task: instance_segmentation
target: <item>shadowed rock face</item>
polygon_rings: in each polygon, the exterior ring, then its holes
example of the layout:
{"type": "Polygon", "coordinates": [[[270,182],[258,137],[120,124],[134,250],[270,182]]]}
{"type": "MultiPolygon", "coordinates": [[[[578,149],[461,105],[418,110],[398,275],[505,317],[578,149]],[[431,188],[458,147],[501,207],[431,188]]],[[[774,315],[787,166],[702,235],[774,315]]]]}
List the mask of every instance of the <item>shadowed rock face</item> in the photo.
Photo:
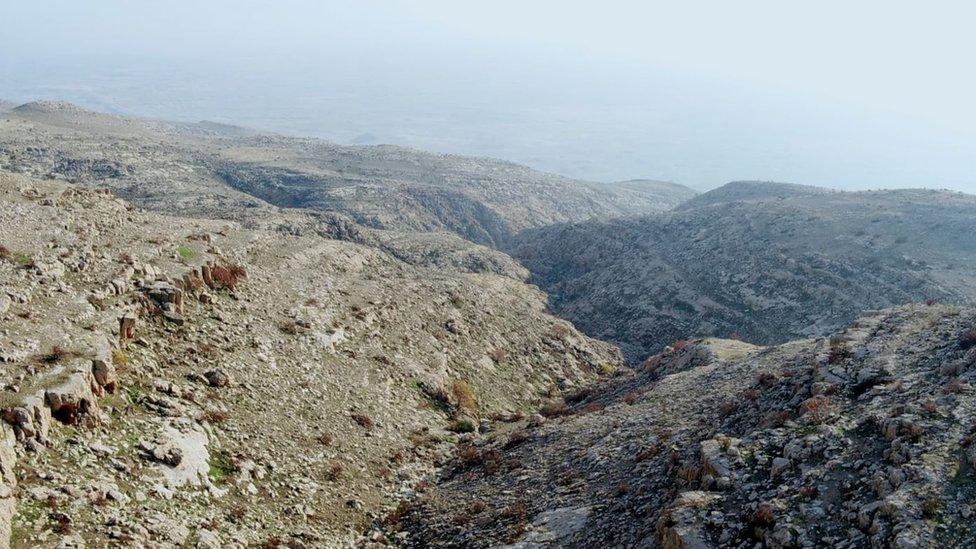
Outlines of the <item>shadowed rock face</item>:
{"type": "Polygon", "coordinates": [[[671,212],[647,217],[556,226],[522,232],[510,253],[531,270],[534,281],[548,293],[554,310],[593,336],[619,343],[631,361],[641,360],[675,340],[701,336],[739,337],[764,345],[827,332],[852,320],[860,311],[928,299],[964,302],[976,297],[976,197],[958,193],[916,190],[847,193],[806,187],[743,183],[730,185],[695,198],[671,212]]]}

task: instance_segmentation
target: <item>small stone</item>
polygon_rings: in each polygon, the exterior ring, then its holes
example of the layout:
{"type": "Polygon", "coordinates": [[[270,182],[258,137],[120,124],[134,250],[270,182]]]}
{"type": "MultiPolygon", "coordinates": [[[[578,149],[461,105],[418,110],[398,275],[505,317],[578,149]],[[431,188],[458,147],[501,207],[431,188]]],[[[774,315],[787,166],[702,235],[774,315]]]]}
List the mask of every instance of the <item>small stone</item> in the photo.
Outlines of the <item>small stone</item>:
{"type": "Polygon", "coordinates": [[[362,509],[363,505],[359,500],[354,499],[350,499],[345,502],[346,507],[351,509],[358,510],[362,509]]]}
{"type": "Polygon", "coordinates": [[[771,471],[771,476],[776,477],[780,476],[784,472],[790,467],[791,463],[787,458],[777,457],[772,460],[771,471]]]}

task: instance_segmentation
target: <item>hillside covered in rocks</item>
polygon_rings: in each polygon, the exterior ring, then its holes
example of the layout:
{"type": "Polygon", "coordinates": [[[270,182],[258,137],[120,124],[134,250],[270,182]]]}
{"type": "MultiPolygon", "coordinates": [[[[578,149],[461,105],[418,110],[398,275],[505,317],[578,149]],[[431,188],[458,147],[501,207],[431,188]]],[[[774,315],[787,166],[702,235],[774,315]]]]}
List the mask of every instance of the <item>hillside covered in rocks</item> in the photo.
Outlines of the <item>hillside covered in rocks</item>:
{"type": "Polygon", "coordinates": [[[650,216],[559,225],[523,232],[510,253],[533,273],[533,281],[549,294],[553,309],[592,336],[619,344],[630,361],[641,361],[676,340],[706,336],[735,337],[759,344],[779,343],[802,336],[823,335],[853,320],[861,311],[926,300],[964,303],[976,300],[976,197],[947,191],[907,190],[844,192],[794,185],[743,182],[733,183],[691,199],[670,212],[650,216]]]}
{"type": "Polygon", "coordinates": [[[449,232],[477,244],[500,247],[522,230],[551,224],[666,211],[697,193],[677,184],[643,180],[604,184],[572,180],[500,160],[428,153],[394,146],[341,146],[323,140],[264,134],[242,128],[204,122],[192,124],[136,119],[91,112],[67,103],[43,101],[17,106],[0,115],[0,169],[111,188],[117,195],[141,206],[168,213],[237,219],[265,215],[270,206],[338,216],[369,228],[409,232],[449,232]]]}
{"type": "Polygon", "coordinates": [[[348,242],[243,228],[235,222],[169,217],[140,210],[104,191],[0,173],[0,354],[3,395],[0,454],[0,535],[15,547],[70,546],[334,547],[351,543],[472,433],[531,414],[550,393],[573,390],[612,372],[621,364],[618,352],[546,313],[544,294],[508,276],[412,266],[380,250],[348,242]]]}
{"type": "Polygon", "coordinates": [[[972,545],[976,459],[972,395],[976,341],[976,196],[923,190],[846,192],[767,182],[737,182],[703,194],[659,180],[583,183],[498,160],[433,154],[390,146],[349,147],[213,123],[175,123],[94,113],[60,101],[0,105],[0,526],[0,538],[14,547],[666,547],[915,547],[972,545]]]}
{"type": "Polygon", "coordinates": [[[406,533],[409,547],[661,547],[666,549],[712,547],[969,547],[976,543],[976,429],[972,383],[976,380],[976,311],[943,305],[916,305],[869,313],[831,337],[797,341],[765,348],[727,340],[694,340],[670,347],[636,370],[547,405],[541,414],[459,449],[455,462],[441,472],[435,487],[403,505],[386,521],[390,532],[406,533]]]}

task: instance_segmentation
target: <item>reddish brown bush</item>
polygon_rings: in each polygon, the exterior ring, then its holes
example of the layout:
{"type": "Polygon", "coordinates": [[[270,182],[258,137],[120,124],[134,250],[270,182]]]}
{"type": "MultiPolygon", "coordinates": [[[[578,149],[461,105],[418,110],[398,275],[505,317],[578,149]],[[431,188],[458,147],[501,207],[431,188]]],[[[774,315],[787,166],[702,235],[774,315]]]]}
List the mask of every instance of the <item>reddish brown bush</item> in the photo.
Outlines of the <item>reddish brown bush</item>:
{"type": "Polygon", "coordinates": [[[12,258],[12,252],[5,246],[0,243],[0,260],[8,260],[12,258]]]}
{"type": "Polygon", "coordinates": [[[660,446],[656,444],[651,444],[639,450],[635,456],[635,461],[639,463],[650,459],[656,456],[660,453],[660,446]]]}
{"type": "Polygon", "coordinates": [[[43,362],[50,363],[55,363],[60,361],[67,357],[70,354],[68,350],[61,346],[57,345],[51,347],[51,351],[42,357],[43,362]]]}
{"type": "Polygon", "coordinates": [[[374,428],[375,424],[373,420],[368,415],[357,413],[355,413],[350,416],[358,425],[368,430],[374,428]]]}
{"type": "Polygon", "coordinates": [[[481,460],[485,467],[486,474],[493,475],[501,470],[504,463],[503,457],[499,451],[495,449],[487,449],[481,453],[481,460]]]}
{"type": "Polygon", "coordinates": [[[590,402],[583,407],[579,411],[580,414],[585,414],[597,412],[602,411],[605,407],[604,405],[596,402],[590,402]]]}
{"type": "Polygon", "coordinates": [[[482,463],[482,456],[480,451],[473,445],[464,445],[459,448],[458,453],[458,461],[464,466],[473,466],[482,463]]]}
{"type": "Polygon", "coordinates": [[[790,419],[790,413],[786,411],[771,411],[765,415],[759,424],[760,428],[777,428],[783,426],[786,421],[790,419]]]}
{"type": "Polygon", "coordinates": [[[775,522],[775,511],[772,506],[765,504],[761,504],[752,515],[751,521],[755,526],[766,527],[772,526],[775,522]]]}
{"type": "Polygon", "coordinates": [[[528,432],[522,429],[519,429],[511,433],[504,447],[507,449],[513,448],[519,445],[528,440],[530,436],[528,432]]]}
{"type": "Polygon", "coordinates": [[[685,348],[690,342],[687,340],[676,340],[670,345],[672,352],[676,352],[681,350],[685,348]]]}
{"type": "Polygon", "coordinates": [[[965,384],[958,378],[954,378],[947,383],[943,388],[943,392],[947,394],[955,394],[962,393],[965,388],[965,384]]]}
{"type": "Polygon", "coordinates": [[[561,323],[554,323],[552,329],[554,335],[560,339],[564,339],[571,334],[571,329],[567,326],[561,323]]]}
{"type": "Polygon", "coordinates": [[[494,362],[499,363],[504,362],[507,358],[509,354],[505,349],[500,348],[496,348],[488,353],[489,356],[494,362]]]}
{"type": "Polygon", "coordinates": [[[246,278],[246,270],[241,266],[233,264],[223,265],[213,267],[212,272],[212,276],[215,283],[218,287],[234,290],[242,280],[246,278]]]}
{"type": "Polygon", "coordinates": [[[756,377],[756,382],[760,387],[767,388],[774,386],[780,379],[774,374],[770,372],[760,372],[756,377]]]}
{"type": "Polygon", "coordinates": [[[512,519],[524,521],[526,519],[528,511],[528,506],[524,501],[518,500],[507,506],[502,510],[501,515],[502,517],[512,519]]]}
{"type": "Polygon", "coordinates": [[[334,461],[329,464],[325,475],[327,480],[336,481],[341,478],[344,468],[343,464],[338,461],[334,461]]]}
{"type": "Polygon", "coordinates": [[[623,398],[624,402],[629,405],[633,405],[637,402],[640,397],[640,394],[636,392],[628,392],[623,398]]]}
{"type": "Polygon", "coordinates": [[[509,543],[514,543],[525,533],[527,522],[528,508],[524,501],[518,501],[511,504],[502,510],[501,515],[504,518],[512,521],[513,523],[509,528],[507,533],[506,540],[509,543]]]}
{"type": "Polygon", "coordinates": [[[827,362],[830,364],[838,364],[850,356],[850,353],[846,345],[841,342],[832,342],[827,358],[827,362]]]}
{"type": "Polygon", "coordinates": [[[838,407],[830,398],[824,395],[816,395],[802,402],[801,407],[802,412],[812,423],[819,424],[825,421],[837,411],[838,407]]]}
{"type": "Polygon", "coordinates": [[[722,402],[719,406],[719,412],[722,417],[727,417],[734,413],[738,408],[738,404],[729,400],[727,400],[722,402]]]}
{"type": "Polygon", "coordinates": [[[540,410],[540,414],[547,418],[553,418],[567,415],[572,413],[564,401],[557,399],[549,402],[542,406],[540,410]]]}

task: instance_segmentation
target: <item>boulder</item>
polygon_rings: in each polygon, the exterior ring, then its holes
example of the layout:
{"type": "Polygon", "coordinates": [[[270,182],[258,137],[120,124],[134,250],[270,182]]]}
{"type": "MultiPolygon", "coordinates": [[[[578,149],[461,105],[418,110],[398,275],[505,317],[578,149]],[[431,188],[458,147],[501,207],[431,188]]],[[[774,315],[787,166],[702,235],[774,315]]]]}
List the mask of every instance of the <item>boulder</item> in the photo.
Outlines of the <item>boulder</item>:
{"type": "Polygon", "coordinates": [[[119,335],[120,339],[133,339],[137,318],[134,313],[130,312],[123,315],[119,320],[120,329],[119,330],[119,335]]]}
{"type": "Polygon", "coordinates": [[[91,365],[87,364],[67,370],[70,371],[61,383],[45,391],[45,401],[50,409],[53,417],[67,424],[73,424],[77,422],[79,416],[87,414],[93,411],[95,407],[95,393],[101,391],[94,378],[91,365]]]}
{"type": "Polygon", "coordinates": [[[96,383],[98,387],[110,393],[114,393],[117,387],[118,378],[112,355],[100,355],[93,360],[92,365],[92,372],[96,383]]]}
{"type": "Polygon", "coordinates": [[[212,369],[203,374],[208,384],[212,387],[225,387],[231,385],[233,381],[232,377],[221,369],[212,369]]]}
{"type": "Polygon", "coordinates": [[[45,403],[43,392],[23,399],[19,405],[4,410],[3,419],[12,426],[15,437],[18,441],[37,440],[44,442],[51,427],[52,413],[45,403]]]}
{"type": "Polygon", "coordinates": [[[709,506],[719,497],[715,494],[702,491],[689,491],[679,495],[672,504],[661,516],[657,524],[657,539],[662,549],[705,549],[709,547],[708,539],[703,530],[703,526],[698,519],[698,511],[709,506]]]}

